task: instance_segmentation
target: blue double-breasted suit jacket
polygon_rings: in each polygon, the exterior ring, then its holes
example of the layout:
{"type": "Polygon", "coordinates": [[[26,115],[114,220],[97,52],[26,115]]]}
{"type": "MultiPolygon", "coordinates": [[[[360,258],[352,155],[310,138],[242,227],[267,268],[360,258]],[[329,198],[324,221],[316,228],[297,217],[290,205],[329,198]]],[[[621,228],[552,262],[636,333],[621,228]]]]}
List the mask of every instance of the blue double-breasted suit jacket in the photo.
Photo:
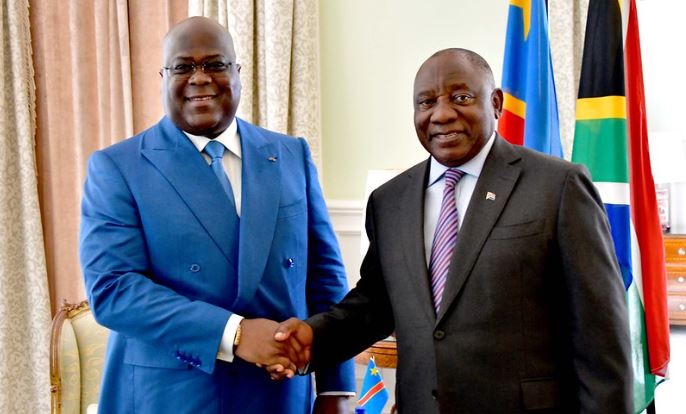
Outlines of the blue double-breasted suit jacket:
{"type": "MultiPolygon", "coordinates": [[[[327,309],[347,293],[346,278],[339,249],[330,221],[306,141],[271,132],[237,119],[242,151],[242,199],[240,220],[206,161],[184,134],[165,116],[157,125],[129,139],[95,153],[90,157],[82,204],[80,254],[88,298],[97,321],[112,330],[107,350],[99,408],[103,413],[268,413],[309,413],[312,406],[314,384],[308,375],[276,383],[263,370],[235,358],[232,364],[217,360],[217,352],[225,326],[232,312],[249,318],[260,317],[281,320],[294,316],[301,318],[327,309]]],[[[354,391],[351,361],[317,372],[317,391],[354,391]]]]}

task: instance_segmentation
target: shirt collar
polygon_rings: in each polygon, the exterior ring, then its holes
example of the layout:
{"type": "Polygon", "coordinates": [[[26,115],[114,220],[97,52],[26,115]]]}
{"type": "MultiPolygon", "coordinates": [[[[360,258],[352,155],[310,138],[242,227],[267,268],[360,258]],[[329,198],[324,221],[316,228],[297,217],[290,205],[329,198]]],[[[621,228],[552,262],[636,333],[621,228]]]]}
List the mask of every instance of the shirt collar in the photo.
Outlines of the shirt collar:
{"type": "MultiPolygon", "coordinates": [[[[495,130],[486,143],[478,153],[470,160],[458,167],[457,168],[464,172],[466,175],[470,175],[476,178],[478,178],[485,162],[486,158],[489,154],[495,140],[495,130]]],[[[449,167],[445,166],[440,163],[432,156],[430,159],[431,160],[430,173],[427,187],[429,187],[440,179],[449,167]]]]}
{"type": "MultiPolygon", "coordinates": [[[[238,135],[236,118],[234,117],[230,125],[218,136],[214,140],[221,142],[227,149],[239,158],[243,157],[242,156],[239,133],[238,135]]],[[[185,135],[189,138],[198,151],[202,152],[210,139],[206,137],[193,135],[183,131],[185,135]]]]}

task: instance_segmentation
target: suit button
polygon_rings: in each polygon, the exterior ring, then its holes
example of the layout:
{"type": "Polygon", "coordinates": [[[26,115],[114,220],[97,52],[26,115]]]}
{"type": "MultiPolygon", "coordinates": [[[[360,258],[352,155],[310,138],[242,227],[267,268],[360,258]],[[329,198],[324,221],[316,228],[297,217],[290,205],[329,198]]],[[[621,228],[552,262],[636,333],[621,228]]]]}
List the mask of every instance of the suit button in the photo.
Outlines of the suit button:
{"type": "Polygon", "coordinates": [[[436,330],[433,335],[435,339],[440,340],[442,340],[445,336],[445,332],[441,330],[436,330]]]}
{"type": "Polygon", "coordinates": [[[295,262],[293,258],[289,258],[284,261],[284,265],[288,268],[292,268],[295,266],[295,262]]]}
{"type": "Polygon", "coordinates": [[[438,394],[437,390],[433,390],[431,391],[432,399],[437,400],[438,398],[438,394]]]}
{"type": "Polygon", "coordinates": [[[199,271],[200,270],[200,266],[197,264],[192,264],[189,269],[191,272],[195,273],[199,271]]]}

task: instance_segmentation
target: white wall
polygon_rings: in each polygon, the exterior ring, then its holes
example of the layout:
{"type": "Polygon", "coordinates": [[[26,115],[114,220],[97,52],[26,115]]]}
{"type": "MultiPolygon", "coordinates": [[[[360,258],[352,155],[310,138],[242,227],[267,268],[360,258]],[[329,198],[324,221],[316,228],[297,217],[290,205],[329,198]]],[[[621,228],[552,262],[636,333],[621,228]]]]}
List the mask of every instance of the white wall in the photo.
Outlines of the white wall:
{"type": "MultiPolygon", "coordinates": [[[[675,146],[674,151],[686,152],[686,124],[683,119],[686,112],[684,100],[686,96],[686,83],[684,79],[686,64],[686,55],[683,51],[686,34],[684,23],[686,19],[686,3],[682,0],[638,0],[637,5],[640,29],[648,123],[649,131],[671,132],[680,137],[684,143],[681,147],[675,146]]],[[[672,184],[671,222],[673,233],[686,233],[686,182],[672,184]]],[[[686,165],[675,165],[671,167],[681,169],[682,176],[686,176],[686,165]]]]}
{"type": "Polygon", "coordinates": [[[671,130],[680,132],[682,136],[686,136],[686,124],[683,119],[686,108],[684,101],[686,94],[686,83],[684,79],[686,64],[686,55],[683,51],[686,38],[686,30],[684,26],[686,21],[686,3],[682,0],[637,0],[637,6],[641,41],[648,122],[649,130],[667,131],[671,130]]]}

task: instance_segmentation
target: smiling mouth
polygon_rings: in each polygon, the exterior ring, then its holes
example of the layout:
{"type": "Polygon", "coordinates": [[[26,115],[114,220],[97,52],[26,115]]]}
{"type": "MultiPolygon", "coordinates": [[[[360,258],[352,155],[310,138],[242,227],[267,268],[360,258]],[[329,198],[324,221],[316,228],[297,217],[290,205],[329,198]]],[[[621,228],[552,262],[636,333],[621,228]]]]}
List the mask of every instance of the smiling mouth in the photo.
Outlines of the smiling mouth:
{"type": "Polygon", "coordinates": [[[431,139],[433,140],[444,141],[449,141],[455,139],[464,133],[457,131],[449,131],[451,132],[440,133],[436,133],[431,135],[431,139]]]}
{"type": "Polygon", "coordinates": [[[191,102],[199,102],[212,100],[215,97],[212,95],[203,95],[205,96],[200,96],[188,97],[185,99],[191,102]]]}

